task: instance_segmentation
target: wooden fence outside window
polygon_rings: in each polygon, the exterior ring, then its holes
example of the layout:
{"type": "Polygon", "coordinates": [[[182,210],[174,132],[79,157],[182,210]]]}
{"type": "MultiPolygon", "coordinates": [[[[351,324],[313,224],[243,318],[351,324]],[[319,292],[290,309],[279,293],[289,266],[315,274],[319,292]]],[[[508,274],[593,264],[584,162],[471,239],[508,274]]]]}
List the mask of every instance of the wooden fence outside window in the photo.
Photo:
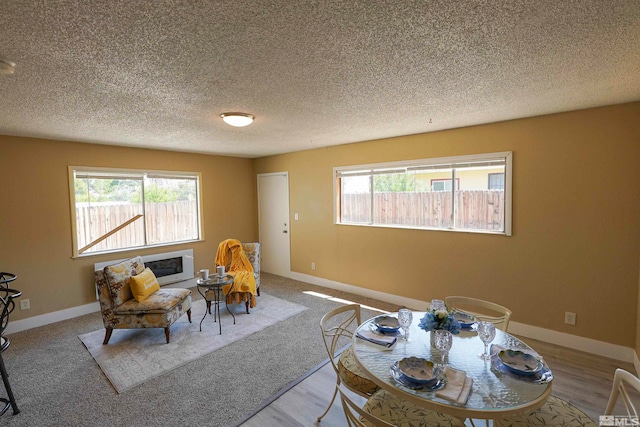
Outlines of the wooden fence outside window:
{"type": "MultiPolygon", "coordinates": [[[[373,224],[388,224],[430,228],[451,228],[452,198],[451,192],[396,192],[374,193],[373,224]]],[[[456,228],[479,230],[504,231],[504,191],[494,190],[461,190],[456,192],[456,228]]],[[[371,223],[371,194],[343,194],[341,201],[341,223],[371,223]]]]}
{"type": "MultiPolygon", "coordinates": [[[[142,221],[146,221],[147,237],[147,245],[193,240],[198,238],[198,210],[196,201],[179,201],[175,202],[147,203],[145,209],[146,217],[134,222],[86,251],[86,253],[140,246],[144,246],[144,225],[142,221]]],[[[112,205],[86,206],[76,207],[76,216],[78,247],[79,249],[137,215],[143,213],[139,204],[116,204],[112,205]]]]}

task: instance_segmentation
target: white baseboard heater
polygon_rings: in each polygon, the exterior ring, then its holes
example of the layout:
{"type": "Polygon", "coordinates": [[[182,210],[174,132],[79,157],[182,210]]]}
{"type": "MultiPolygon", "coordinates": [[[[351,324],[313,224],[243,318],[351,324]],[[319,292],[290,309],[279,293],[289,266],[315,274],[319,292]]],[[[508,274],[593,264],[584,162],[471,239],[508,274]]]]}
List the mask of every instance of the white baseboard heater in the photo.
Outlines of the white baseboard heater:
{"type": "MultiPolygon", "coordinates": [[[[154,273],[160,285],[165,285],[182,281],[189,280],[194,278],[194,263],[193,248],[184,250],[157,254],[146,255],[142,256],[145,267],[149,267],[154,273]]],[[[120,259],[94,264],[94,270],[101,270],[106,266],[118,263],[125,259],[120,259]]]]}

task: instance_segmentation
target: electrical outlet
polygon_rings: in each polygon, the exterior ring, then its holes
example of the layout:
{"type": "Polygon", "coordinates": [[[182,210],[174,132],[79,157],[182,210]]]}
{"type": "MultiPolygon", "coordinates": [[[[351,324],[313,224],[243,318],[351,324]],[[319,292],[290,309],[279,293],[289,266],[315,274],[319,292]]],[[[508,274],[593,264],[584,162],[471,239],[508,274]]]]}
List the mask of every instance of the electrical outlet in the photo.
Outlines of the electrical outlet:
{"type": "Polygon", "coordinates": [[[20,300],[20,309],[22,310],[26,310],[30,309],[30,300],[28,299],[22,299],[24,300],[20,300]]]}
{"type": "Polygon", "coordinates": [[[311,270],[316,270],[316,266],[315,262],[312,262],[311,265],[311,270]]]}
{"type": "Polygon", "coordinates": [[[576,325],[576,317],[577,317],[576,313],[570,312],[565,312],[565,323],[571,325],[576,325]]]}

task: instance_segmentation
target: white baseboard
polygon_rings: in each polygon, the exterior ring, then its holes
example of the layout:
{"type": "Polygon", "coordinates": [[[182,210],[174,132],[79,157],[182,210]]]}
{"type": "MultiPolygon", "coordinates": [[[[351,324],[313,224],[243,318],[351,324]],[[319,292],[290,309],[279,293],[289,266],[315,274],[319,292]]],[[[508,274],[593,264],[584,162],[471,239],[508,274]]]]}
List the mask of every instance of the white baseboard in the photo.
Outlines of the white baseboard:
{"type": "Polygon", "coordinates": [[[100,307],[99,302],[94,302],[92,303],[41,315],[31,317],[24,319],[9,322],[5,331],[8,334],[19,332],[33,328],[57,322],[100,311],[100,307]]]}
{"type": "Polygon", "coordinates": [[[583,337],[533,326],[516,322],[509,322],[509,332],[514,334],[565,347],[586,352],[600,356],[609,358],[629,363],[634,363],[635,352],[633,348],[627,347],[583,337]]]}
{"type": "MultiPolygon", "coordinates": [[[[634,349],[627,347],[551,330],[511,321],[507,332],[514,334],[581,351],[625,362],[634,364],[636,372],[640,372],[640,361],[634,349]]],[[[403,306],[420,311],[425,311],[428,306],[428,302],[385,293],[342,283],[318,277],[295,272],[291,272],[290,277],[293,279],[328,288],[351,293],[403,306]]]]}

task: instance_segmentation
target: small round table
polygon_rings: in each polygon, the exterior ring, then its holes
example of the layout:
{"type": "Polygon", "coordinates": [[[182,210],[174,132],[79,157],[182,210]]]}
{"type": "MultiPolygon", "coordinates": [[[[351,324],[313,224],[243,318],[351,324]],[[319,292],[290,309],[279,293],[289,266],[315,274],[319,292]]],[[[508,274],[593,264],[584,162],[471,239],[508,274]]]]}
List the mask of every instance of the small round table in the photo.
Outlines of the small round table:
{"type": "MultiPolygon", "coordinates": [[[[206,280],[201,278],[196,281],[197,285],[197,290],[203,297],[206,302],[206,296],[201,290],[201,288],[212,291],[214,295],[213,305],[214,305],[213,317],[215,322],[219,320],[220,335],[222,333],[221,324],[220,311],[219,307],[221,300],[224,295],[222,291],[222,286],[233,284],[234,280],[233,276],[229,275],[218,276],[217,274],[209,276],[206,280]]],[[[200,322],[200,331],[202,330],[201,326],[203,321],[207,314],[207,308],[205,308],[205,313],[200,322]]],[[[228,312],[232,315],[234,323],[235,325],[235,316],[230,310],[228,306],[226,306],[228,312]]]]}

